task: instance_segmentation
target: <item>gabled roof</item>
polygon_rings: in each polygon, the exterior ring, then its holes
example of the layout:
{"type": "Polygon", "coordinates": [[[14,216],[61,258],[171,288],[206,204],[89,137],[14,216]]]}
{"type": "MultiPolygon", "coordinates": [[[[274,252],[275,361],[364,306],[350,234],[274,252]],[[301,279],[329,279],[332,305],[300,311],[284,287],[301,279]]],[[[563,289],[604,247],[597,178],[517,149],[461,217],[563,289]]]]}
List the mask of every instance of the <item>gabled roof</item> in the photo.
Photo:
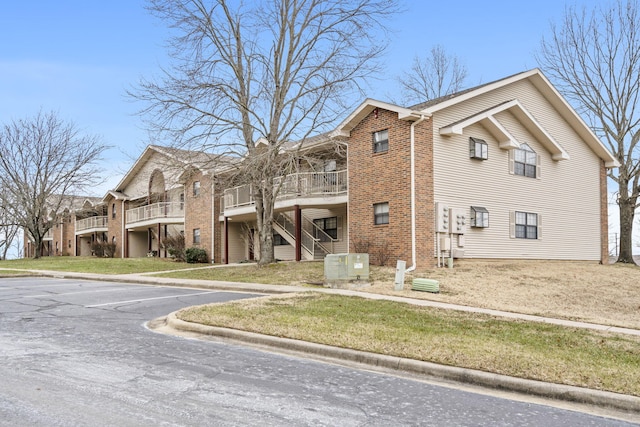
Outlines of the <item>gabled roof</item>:
{"type": "Polygon", "coordinates": [[[430,116],[430,113],[422,113],[418,111],[377,100],[368,98],[360,104],[346,119],[341,122],[331,134],[334,138],[339,136],[348,137],[352,129],[356,127],[359,123],[375,109],[379,108],[397,113],[399,119],[403,120],[414,121],[419,120],[421,117],[430,116]]]}
{"type": "MultiPolygon", "coordinates": [[[[431,116],[438,111],[522,80],[528,80],[539,91],[581,138],[605,163],[605,167],[617,167],[621,165],[577,113],[560,94],[538,68],[513,75],[409,107],[404,107],[367,98],[329,135],[333,138],[349,136],[352,129],[376,108],[397,112],[399,119],[412,121],[431,116]]],[[[446,126],[439,131],[442,135],[461,133],[463,128],[479,121],[498,139],[501,147],[506,149],[519,147],[518,143],[508,131],[493,116],[502,111],[508,110],[518,118],[523,124],[550,152],[555,160],[564,160],[569,158],[568,154],[556,140],[547,132],[527,109],[517,100],[510,100],[446,126]]]]}
{"type": "Polygon", "coordinates": [[[102,200],[106,200],[110,197],[117,199],[128,199],[128,197],[123,191],[135,178],[139,172],[150,158],[156,153],[163,155],[170,161],[174,162],[178,166],[186,168],[192,167],[207,171],[213,171],[218,166],[217,163],[220,160],[221,156],[215,154],[198,151],[194,151],[154,145],[148,145],[140,156],[114,189],[107,192],[102,200]]]}
{"type": "MultiPolygon", "coordinates": [[[[411,107],[425,114],[432,114],[445,108],[452,106],[483,94],[522,80],[528,80],[546,99],[585,142],[605,163],[605,167],[619,167],[619,163],[589,127],[542,73],[538,68],[513,75],[502,79],[475,87],[411,107]]],[[[531,129],[537,137],[541,137],[544,144],[551,148],[551,153],[560,159],[564,157],[563,151],[553,151],[556,143],[550,140],[550,136],[536,123],[531,129]]],[[[512,108],[519,120],[524,120],[531,125],[533,117],[522,107],[513,106],[512,108]]],[[[485,122],[492,122],[488,118],[485,122]]]]}
{"type": "Polygon", "coordinates": [[[498,140],[500,148],[506,149],[519,147],[520,145],[516,140],[499,122],[494,116],[503,111],[510,111],[527,129],[551,154],[553,160],[565,160],[569,159],[569,155],[555,139],[544,129],[527,109],[517,100],[510,100],[502,103],[456,122],[444,127],[440,128],[440,134],[445,135],[462,134],[464,128],[476,123],[482,123],[485,128],[498,140]]]}

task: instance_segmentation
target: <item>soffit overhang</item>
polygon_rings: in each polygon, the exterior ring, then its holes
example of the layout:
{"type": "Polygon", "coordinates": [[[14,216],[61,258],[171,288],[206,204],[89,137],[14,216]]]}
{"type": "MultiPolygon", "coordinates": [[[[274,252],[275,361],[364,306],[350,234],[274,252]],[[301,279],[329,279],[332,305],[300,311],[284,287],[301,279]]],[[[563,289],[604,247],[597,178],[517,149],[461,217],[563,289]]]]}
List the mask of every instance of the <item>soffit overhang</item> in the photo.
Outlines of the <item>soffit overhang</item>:
{"type": "Polygon", "coordinates": [[[510,100],[468,117],[441,128],[440,127],[439,133],[446,136],[457,135],[462,135],[465,128],[477,123],[482,125],[497,139],[500,148],[505,149],[520,148],[520,143],[516,139],[500,122],[496,117],[500,113],[507,111],[514,115],[518,120],[551,154],[553,160],[559,161],[570,159],[569,155],[557,141],[546,131],[527,109],[517,100],[510,100]]]}

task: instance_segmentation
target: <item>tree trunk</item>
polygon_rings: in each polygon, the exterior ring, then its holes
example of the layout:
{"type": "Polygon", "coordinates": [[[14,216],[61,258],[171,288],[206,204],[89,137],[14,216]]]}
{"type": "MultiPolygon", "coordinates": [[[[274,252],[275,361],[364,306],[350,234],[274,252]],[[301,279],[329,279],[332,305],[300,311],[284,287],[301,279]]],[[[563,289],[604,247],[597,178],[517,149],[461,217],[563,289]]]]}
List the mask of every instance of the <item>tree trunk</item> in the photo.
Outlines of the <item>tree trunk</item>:
{"type": "Polygon", "coordinates": [[[617,262],[620,263],[626,263],[635,264],[632,251],[632,230],[634,219],[635,209],[635,202],[631,199],[627,198],[623,199],[621,198],[619,202],[620,241],[619,255],[617,262]]]}
{"type": "Polygon", "coordinates": [[[38,259],[42,257],[43,253],[43,240],[40,238],[35,238],[34,241],[34,259],[38,259]]]}
{"type": "Polygon", "coordinates": [[[260,250],[258,264],[260,266],[272,263],[275,261],[273,241],[273,207],[275,200],[271,192],[260,190],[254,197],[256,205],[257,223],[260,250]]]}
{"type": "Polygon", "coordinates": [[[260,234],[260,254],[259,265],[264,265],[275,262],[273,239],[273,230],[272,221],[267,221],[265,217],[265,221],[263,224],[263,228],[260,234]]]}

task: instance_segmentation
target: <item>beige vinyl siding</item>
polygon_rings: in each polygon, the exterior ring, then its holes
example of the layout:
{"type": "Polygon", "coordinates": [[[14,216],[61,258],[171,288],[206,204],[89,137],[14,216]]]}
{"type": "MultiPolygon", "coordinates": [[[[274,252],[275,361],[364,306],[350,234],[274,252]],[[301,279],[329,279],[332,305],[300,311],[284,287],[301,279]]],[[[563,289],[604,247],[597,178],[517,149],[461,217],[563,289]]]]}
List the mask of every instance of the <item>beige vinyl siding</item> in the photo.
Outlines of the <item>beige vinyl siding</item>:
{"type": "Polygon", "coordinates": [[[145,163],[135,177],[124,189],[124,193],[133,199],[147,196],[149,191],[149,180],[154,170],[158,169],[162,171],[164,176],[166,189],[174,188],[180,185],[178,182],[178,177],[180,172],[178,168],[168,166],[166,158],[161,154],[154,152],[149,160],[145,162],[145,163]]]}
{"type": "Polygon", "coordinates": [[[182,224],[169,224],[167,227],[167,232],[169,236],[174,236],[179,234],[184,231],[184,225],[182,224]]]}
{"type": "Polygon", "coordinates": [[[471,206],[484,206],[489,212],[489,228],[468,228],[465,237],[465,258],[515,258],[600,260],[600,211],[599,176],[600,160],[577,135],[535,88],[527,82],[518,82],[489,94],[485,94],[460,105],[445,109],[434,114],[434,192],[436,202],[443,202],[452,207],[465,208],[469,216],[471,206]],[[479,123],[464,129],[464,135],[439,136],[438,129],[483,110],[514,98],[518,99],[543,127],[569,154],[570,160],[554,161],[542,145],[507,111],[499,113],[496,118],[514,137],[519,143],[526,143],[539,155],[540,175],[537,179],[509,174],[509,152],[499,148],[495,138],[479,123]],[[511,211],[535,212],[544,218],[544,238],[536,240],[510,238],[509,215],[511,211]],[[488,144],[488,160],[469,159],[469,136],[485,139],[488,144]]]}
{"type": "MultiPolygon", "coordinates": [[[[243,232],[242,224],[230,222],[228,224],[229,247],[229,263],[234,263],[249,259],[248,258],[248,248],[245,236],[242,234],[243,232]]],[[[223,233],[222,243],[224,248],[224,235],[223,233]]],[[[258,249],[256,247],[256,255],[258,249]]],[[[192,246],[188,244],[187,247],[192,246]]]]}
{"type": "Polygon", "coordinates": [[[295,247],[292,245],[286,245],[282,246],[274,246],[274,255],[276,259],[281,260],[295,260],[295,247]]]}
{"type": "Polygon", "coordinates": [[[347,220],[347,211],[346,206],[328,209],[304,209],[301,213],[311,221],[315,219],[337,217],[338,221],[338,241],[333,243],[333,253],[344,253],[348,252],[348,242],[346,234],[347,220]]]}

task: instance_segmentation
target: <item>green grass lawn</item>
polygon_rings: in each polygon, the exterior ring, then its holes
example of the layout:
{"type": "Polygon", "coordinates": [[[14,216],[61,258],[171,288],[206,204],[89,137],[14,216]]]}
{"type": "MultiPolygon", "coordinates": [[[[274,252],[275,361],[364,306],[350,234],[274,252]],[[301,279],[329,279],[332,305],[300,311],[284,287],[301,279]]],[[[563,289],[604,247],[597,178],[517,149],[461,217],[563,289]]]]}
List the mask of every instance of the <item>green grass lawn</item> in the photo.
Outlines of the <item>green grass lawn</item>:
{"type": "MultiPolygon", "coordinates": [[[[179,315],[183,320],[244,330],[378,353],[422,360],[525,378],[604,390],[640,396],[640,338],[567,328],[545,324],[512,321],[483,315],[418,307],[387,301],[310,293],[290,297],[264,298],[188,309],[179,315]]],[[[559,278],[570,281],[560,287],[570,289],[573,282],[582,283],[599,271],[588,265],[558,264],[564,273],[552,273],[557,280],[545,281],[536,271],[548,271],[550,266],[526,265],[520,270],[504,269],[494,262],[486,266],[471,263],[456,269],[427,272],[442,281],[442,294],[415,293],[407,289],[403,295],[414,298],[425,297],[451,302],[482,306],[488,295],[500,302],[495,308],[518,312],[519,303],[511,301],[517,295],[527,299],[529,305],[546,306],[557,300],[583,311],[594,305],[608,313],[622,311],[636,317],[638,304],[628,292],[626,298],[615,296],[615,310],[604,304],[600,291],[596,299],[587,291],[584,299],[557,296],[559,278]],[[522,289],[524,279],[535,288],[541,287],[547,291],[532,298],[522,289]],[[463,298],[469,287],[478,287],[481,299],[469,302],[463,298]],[[631,307],[623,310],[623,302],[629,302],[631,307]]],[[[80,257],[48,257],[37,260],[0,261],[0,275],[21,274],[20,269],[70,271],[109,274],[120,274],[203,268],[160,274],[166,277],[289,285],[319,284],[323,281],[324,271],[322,262],[278,263],[262,267],[252,264],[222,268],[209,268],[204,264],[177,263],[170,260],[153,258],[115,259],[80,257]]],[[[370,266],[370,280],[379,283],[368,290],[384,293],[393,288],[394,269],[370,266]]],[[[635,287],[638,278],[637,269],[624,269],[623,273],[635,287]]],[[[601,267],[604,277],[618,273],[620,269],[601,267]]],[[[599,278],[593,288],[599,291],[599,278]]],[[[615,276],[618,287],[623,280],[615,276]]]]}
{"type": "Polygon", "coordinates": [[[6,260],[0,261],[0,268],[14,269],[45,270],[106,274],[125,274],[149,272],[164,271],[177,269],[192,268],[202,266],[202,264],[191,264],[176,262],[170,259],[156,258],[107,258],[85,257],[43,257],[39,259],[28,259],[6,260]]]}
{"type": "MultiPolygon", "coordinates": [[[[27,273],[26,273],[22,270],[0,270],[0,277],[11,276],[23,276],[29,274],[27,273]]],[[[0,266],[1,268],[2,264],[0,264],[0,266]]]]}
{"type": "Polygon", "coordinates": [[[185,271],[179,271],[168,273],[158,274],[159,277],[163,277],[206,280],[216,280],[223,281],[289,285],[322,284],[324,277],[324,264],[321,262],[305,262],[301,263],[287,262],[280,262],[259,267],[254,262],[239,266],[204,269],[185,271]]]}
{"type": "MultiPolygon", "coordinates": [[[[257,283],[281,285],[321,285],[324,280],[324,262],[279,262],[259,267],[257,264],[251,263],[239,266],[173,272],[158,274],[159,277],[208,280],[257,283]]],[[[370,281],[384,281],[393,283],[394,275],[394,270],[376,266],[370,266],[370,281]]]]}
{"type": "Polygon", "coordinates": [[[227,327],[276,336],[283,337],[479,370],[523,378],[584,387],[640,396],[640,338],[562,327],[548,324],[511,321],[484,315],[412,306],[395,302],[310,293],[289,297],[275,297],[190,308],[178,313],[182,320],[216,326],[227,327]]]}

